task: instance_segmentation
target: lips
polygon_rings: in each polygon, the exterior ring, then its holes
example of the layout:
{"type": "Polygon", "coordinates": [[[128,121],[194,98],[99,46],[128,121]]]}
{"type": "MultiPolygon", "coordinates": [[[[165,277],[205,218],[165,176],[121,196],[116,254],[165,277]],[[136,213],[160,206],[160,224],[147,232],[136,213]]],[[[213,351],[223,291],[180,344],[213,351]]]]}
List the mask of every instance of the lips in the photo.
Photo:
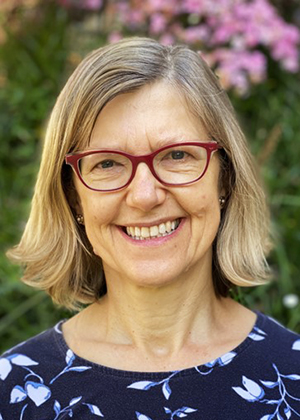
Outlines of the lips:
{"type": "Polygon", "coordinates": [[[167,236],[173,233],[178,227],[181,219],[176,219],[174,220],[170,220],[165,222],[158,225],[146,226],[128,226],[123,228],[124,232],[133,239],[138,240],[143,240],[167,236]]]}

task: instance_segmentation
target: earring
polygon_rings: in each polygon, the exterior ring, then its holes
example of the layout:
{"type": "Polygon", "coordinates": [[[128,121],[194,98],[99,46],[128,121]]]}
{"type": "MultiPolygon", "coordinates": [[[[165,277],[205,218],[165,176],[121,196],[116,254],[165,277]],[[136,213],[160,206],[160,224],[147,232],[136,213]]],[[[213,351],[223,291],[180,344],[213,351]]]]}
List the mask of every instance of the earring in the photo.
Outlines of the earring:
{"type": "Polygon", "coordinates": [[[78,224],[83,225],[84,225],[84,219],[83,215],[79,214],[76,215],[76,220],[78,224]]]}
{"type": "Polygon", "coordinates": [[[221,208],[223,208],[225,204],[226,200],[224,196],[220,196],[219,199],[219,203],[221,208]]]}

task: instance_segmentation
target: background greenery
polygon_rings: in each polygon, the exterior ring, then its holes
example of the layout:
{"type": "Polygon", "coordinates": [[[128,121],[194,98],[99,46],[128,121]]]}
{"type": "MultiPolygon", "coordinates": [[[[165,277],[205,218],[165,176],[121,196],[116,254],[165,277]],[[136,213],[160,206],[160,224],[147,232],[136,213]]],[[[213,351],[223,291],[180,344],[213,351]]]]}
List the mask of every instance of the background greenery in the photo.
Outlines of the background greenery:
{"type": "MultiPolygon", "coordinates": [[[[0,38],[0,206],[1,210],[0,235],[0,352],[9,347],[51,326],[58,320],[71,315],[63,310],[55,307],[45,293],[32,290],[20,282],[21,272],[6,259],[5,251],[19,240],[28,215],[41,148],[41,141],[49,113],[57,95],[71,71],[87,51],[106,42],[108,31],[105,21],[96,24],[93,12],[63,7],[54,1],[31,1],[25,5],[21,2],[9,10],[0,10],[1,27],[0,38]]],[[[274,271],[274,281],[265,287],[240,290],[238,298],[248,306],[271,315],[293,330],[300,332],[300,308],[296,298],[300,295],[299,267],[300,219],[300,120],[299,116],[300,102],[300,91],[299,74],[286,73],[270,59],[268,79],[263,83],[252,87],[247,96],[237,96],[235,92],[229,92],[242,125],[248,136],[251,147],[259,162],[269,195],[276,241],[276,245],[269,259],[274,271]],[[294,302],[289,301],[286,296],[293,294],[294,302]]],[[[283,2],[277,1],[276,5],[287,20],[296,19],[298,11],[297,2],[289,1],[282,7],[283,2]]]]}

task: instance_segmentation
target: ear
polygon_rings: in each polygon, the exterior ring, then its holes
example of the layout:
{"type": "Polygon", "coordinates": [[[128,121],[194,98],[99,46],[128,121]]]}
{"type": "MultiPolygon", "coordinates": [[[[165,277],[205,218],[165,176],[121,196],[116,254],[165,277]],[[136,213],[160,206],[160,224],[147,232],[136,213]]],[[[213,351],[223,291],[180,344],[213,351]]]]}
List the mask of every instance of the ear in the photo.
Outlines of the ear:
{"type": "Polygon", "coordinates": [[[68,195],[68,201],[70,205],[71,208],[75,214],[82,214],[83,209],[82,211],[81,201],[79,196],[75,188],[72,188],[68,195]]]}
{"type": "Polygon", "coordinates": [[[82,214],[82,207],[80,198],[78,193],[74,184],[74,180],[72,179],[71,179],[66,190],[67,199],[70,206],[74,214],[82,214]]]}
{"type": "Polygon", "coordinates": [[[64,165],[62,169],[62,174],[63,188],[66,198],[74,217],[79,214],[83,214],[82,210],[81,201],[75,185],[76,181],[74,174],[72,170],[69,165],[64,165]]]}
{"type": "Polygon", "coordinates": [[[226,189],[223,187],[222,187],[219,192],[219,196],[221,196],[226,197],[227,195],[226,189]]]}

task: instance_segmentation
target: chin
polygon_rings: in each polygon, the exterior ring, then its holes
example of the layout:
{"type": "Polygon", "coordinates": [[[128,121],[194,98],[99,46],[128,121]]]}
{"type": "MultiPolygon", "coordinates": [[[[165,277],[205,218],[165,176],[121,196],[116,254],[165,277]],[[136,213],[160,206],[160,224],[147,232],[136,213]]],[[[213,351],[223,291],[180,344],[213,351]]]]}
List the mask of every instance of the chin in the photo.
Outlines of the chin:
{"type": "Polygon", "coordinates": [[[170,266],[170,264],[159,264],[159,261],[154,264],[152,260],[151,262],[141,264],[132,268],[128,270],[126,274],[124,272],[121,276],[121,278],[127,278],[133,284],[139,287],[143,287],[156,288],[168,286],[175,283],[186,275],[187,268],[183,269],[183,267],[170,266]],[[160,265],[160,268],[157,267],[160,265]]]}

